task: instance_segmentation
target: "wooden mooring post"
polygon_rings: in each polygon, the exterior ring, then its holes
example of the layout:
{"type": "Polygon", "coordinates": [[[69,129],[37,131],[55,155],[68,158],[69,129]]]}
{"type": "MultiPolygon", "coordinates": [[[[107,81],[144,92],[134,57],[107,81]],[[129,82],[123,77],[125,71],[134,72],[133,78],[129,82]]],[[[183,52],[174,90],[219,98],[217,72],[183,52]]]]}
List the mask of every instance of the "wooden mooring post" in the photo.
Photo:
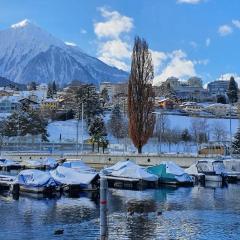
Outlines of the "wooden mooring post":
{"type": "Polygon", "coordinates": [[[106,178],[101,176],[100,181],[100,239],[103,240],[107,240],[108,238],[108,228],[107,211],[107,203],[108,187],[108,183],[106,178]]]}

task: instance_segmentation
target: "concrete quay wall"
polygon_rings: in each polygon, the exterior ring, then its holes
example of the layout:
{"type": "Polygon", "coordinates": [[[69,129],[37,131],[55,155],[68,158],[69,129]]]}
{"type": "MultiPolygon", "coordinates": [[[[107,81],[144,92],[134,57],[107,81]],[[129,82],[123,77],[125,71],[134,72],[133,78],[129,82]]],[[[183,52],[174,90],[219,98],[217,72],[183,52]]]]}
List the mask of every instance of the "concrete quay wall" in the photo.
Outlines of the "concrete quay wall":
{"type": "Polygon", "coordinates": [[[163,161],[172,161],[184,168],[188,167],[194,163],[198,160],[205,158],[205,156],[200,156],[177,154],[179,155],[167,154],[160,154],[162,155],[154,154],[117,154],[119,155],[111,154],[84,153],[77,155],[73,153],[69,153],[61,154],[55,153],[51,154],[44,152],[6,152],[1,155],[8,159],[16,160],[20,161],[42,159],[48,157],[57,158],[55,159],[64,158],[68,160],[73,159],[71,160],[81,159],[88,164],[93,167],[97,168],[101,168],[112,165],[122,160],[127,160],[127,159],[135,161],[138,164],[144,166],[149,166],[158,164],[163,161]]]}

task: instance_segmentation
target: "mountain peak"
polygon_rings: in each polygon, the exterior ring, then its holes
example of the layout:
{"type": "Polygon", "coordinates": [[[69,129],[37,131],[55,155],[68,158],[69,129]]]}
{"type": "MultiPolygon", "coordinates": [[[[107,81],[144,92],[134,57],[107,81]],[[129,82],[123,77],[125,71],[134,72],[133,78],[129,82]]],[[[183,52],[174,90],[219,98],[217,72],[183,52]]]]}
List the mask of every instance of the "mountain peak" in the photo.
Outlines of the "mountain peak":
{"type": "Polygon", "coordinates": [[[68,83],[75,79],[79,79],[83,82],[98,84],[102,81],[118,82],[127,78],[127,73],[109,66],[97,59],[86,54],[77,46],[73,43],[65,42],[55,37],[45,30],[26,19],[18,23],[12,25],[10,29],[0,30],[0,75],[19,83],[25,83],[33,81],[47,83],[56,80],[60,86],[68,83]]]}
{"type": "Polygon", "coordinates": [[[27,26],[32,23],[31,22],[31,21],[27,19],[25,19],[15,24],[11,25],[11,28],[22,28],[27,26]]]}

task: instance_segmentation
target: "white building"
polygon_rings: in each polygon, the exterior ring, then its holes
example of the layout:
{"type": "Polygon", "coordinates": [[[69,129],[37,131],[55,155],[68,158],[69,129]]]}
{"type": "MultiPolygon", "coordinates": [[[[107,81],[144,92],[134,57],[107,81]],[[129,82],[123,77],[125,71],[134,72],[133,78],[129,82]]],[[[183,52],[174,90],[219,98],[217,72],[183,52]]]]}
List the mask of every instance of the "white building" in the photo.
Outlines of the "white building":
{"type": "Polygon", "coordinates": [[[4,96],[6,97],[1,97],[0,100],[0,112],[5,113],[10,113],[18,109],[18,107],[20,103],[19,102],[19,97],[13,96],[4,96]]]}
{"type": "Polygon", "coordinates": [[[206,111],[213,114],[217,116],[227,116],[229,114],[230,110],[230,105],[228,104],[215,103],[207,106],[206,107],[206,111]]]}
{"type": "Polygon", "coordinates": [[[187,102],[181,105],[180,106],[181,109],[189,113],[199,113],[205,110],[205,107],[201,104],[200,104],[193,102],[187,102]]]}

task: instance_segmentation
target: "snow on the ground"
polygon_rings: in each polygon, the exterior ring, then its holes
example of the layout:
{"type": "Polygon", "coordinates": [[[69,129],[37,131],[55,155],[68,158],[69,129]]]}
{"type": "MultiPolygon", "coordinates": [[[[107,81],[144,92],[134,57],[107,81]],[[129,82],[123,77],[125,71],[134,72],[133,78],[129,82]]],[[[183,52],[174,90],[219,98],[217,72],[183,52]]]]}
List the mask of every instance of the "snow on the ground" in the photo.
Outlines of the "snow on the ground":
{"type": "MultiPolygon", "coordinates": [[[[47,131],[48,129],[49,138],[48,138],[50,142],[60,142],[60,134],[61,136],[61,141],[64,142],[76,142],[77,136],[77,127],[78,121],[76,120],[68,120],[66,121],[57,121],[51,122],[48,126],[47,131]]],[[[87,130],[85,120],[83,123],[83,140],[89,139],[88,131],[87,130]]],[[[81,121],[79,121],[78,130],[78,135],[79,143],[83,142],[82,141],[82,130],[81,121]]]]}
{"type": "MultiPolygon", "coordinates": [[[[200,120],[206,119],[209,126],[209,130],[211,130],[213,126],[217,124],[221,124],[223,126],[229,136],[230,130],[230,119],[211,118],[203,118],[186,116],[172,115],[167,115],[167,117],[169,120],[169,124],[171,128],[175,128],[175,127],[181,130],[185,129],[186,128],[190,131],[191,131],[191,127],[192,121],[196,120],[197,119],[202,119],[200,120]]],[[[240,120],[238,119],[233,119],[231,120],[232,128],[232,133],[234,134],[239,126],[240,124],[240,120]]]]}
{"type": "MultiPolygon", "coordinates": [[[[55,121],[49,124],[48,127],[49,138],[50,142],[60,142],[60,133],[61,135],[61,142],[71,142],[75,143],[77,138],[77,120],[68,120],[66,121],[55,121]]],[[[109,146],[112,152],[135,152],[136,148],[132,144],[130,139],[124,139],[118,140],[108,133],[109,146]]],[[[186,128],[191,132],[191,122],[197,119],[197,117],[182,116],[176,115],[168,115],[168,123],[171,128],[177,128],[181,130],[186,128]]],[[[162,144],[161,152],[175,152],[181,153],[185,152],[191,153],[196,152],[196,145],[192,145],[184,146],[186,145],[181,143],[176,145],[172,144],[170,147],[168,144],[162,144]]],[[[208,118],[207,121],[210,130],[217,122],[221,124],[229,135],[230,129],[230,119],[218,119],[208,118]]],[[[143,148],[143,152],[152,153],[160,152],[159,143],[154,139],[150,139],[147,144],[143,148]]],[[[239,119],[232,119],[232,130],[233,136],[236,131],[239,125],[239,119]]],[[[85,121],[84,122],[83,140],[90,139],[88,132],[85,121]]],[[[79,133],[79,143],[83,142],[82,141],[81,121],[80,120],[78,129],[79,133]]],[[[107,113],[104,118],[105,124],[109,119],[110,113],[107,113]]]]}
{"type": "Polygon", "coordinates": [[[1,112],[0,115],[0,119],[4,119],[11,115],[11,113],[9,113],[1,112]]]}

